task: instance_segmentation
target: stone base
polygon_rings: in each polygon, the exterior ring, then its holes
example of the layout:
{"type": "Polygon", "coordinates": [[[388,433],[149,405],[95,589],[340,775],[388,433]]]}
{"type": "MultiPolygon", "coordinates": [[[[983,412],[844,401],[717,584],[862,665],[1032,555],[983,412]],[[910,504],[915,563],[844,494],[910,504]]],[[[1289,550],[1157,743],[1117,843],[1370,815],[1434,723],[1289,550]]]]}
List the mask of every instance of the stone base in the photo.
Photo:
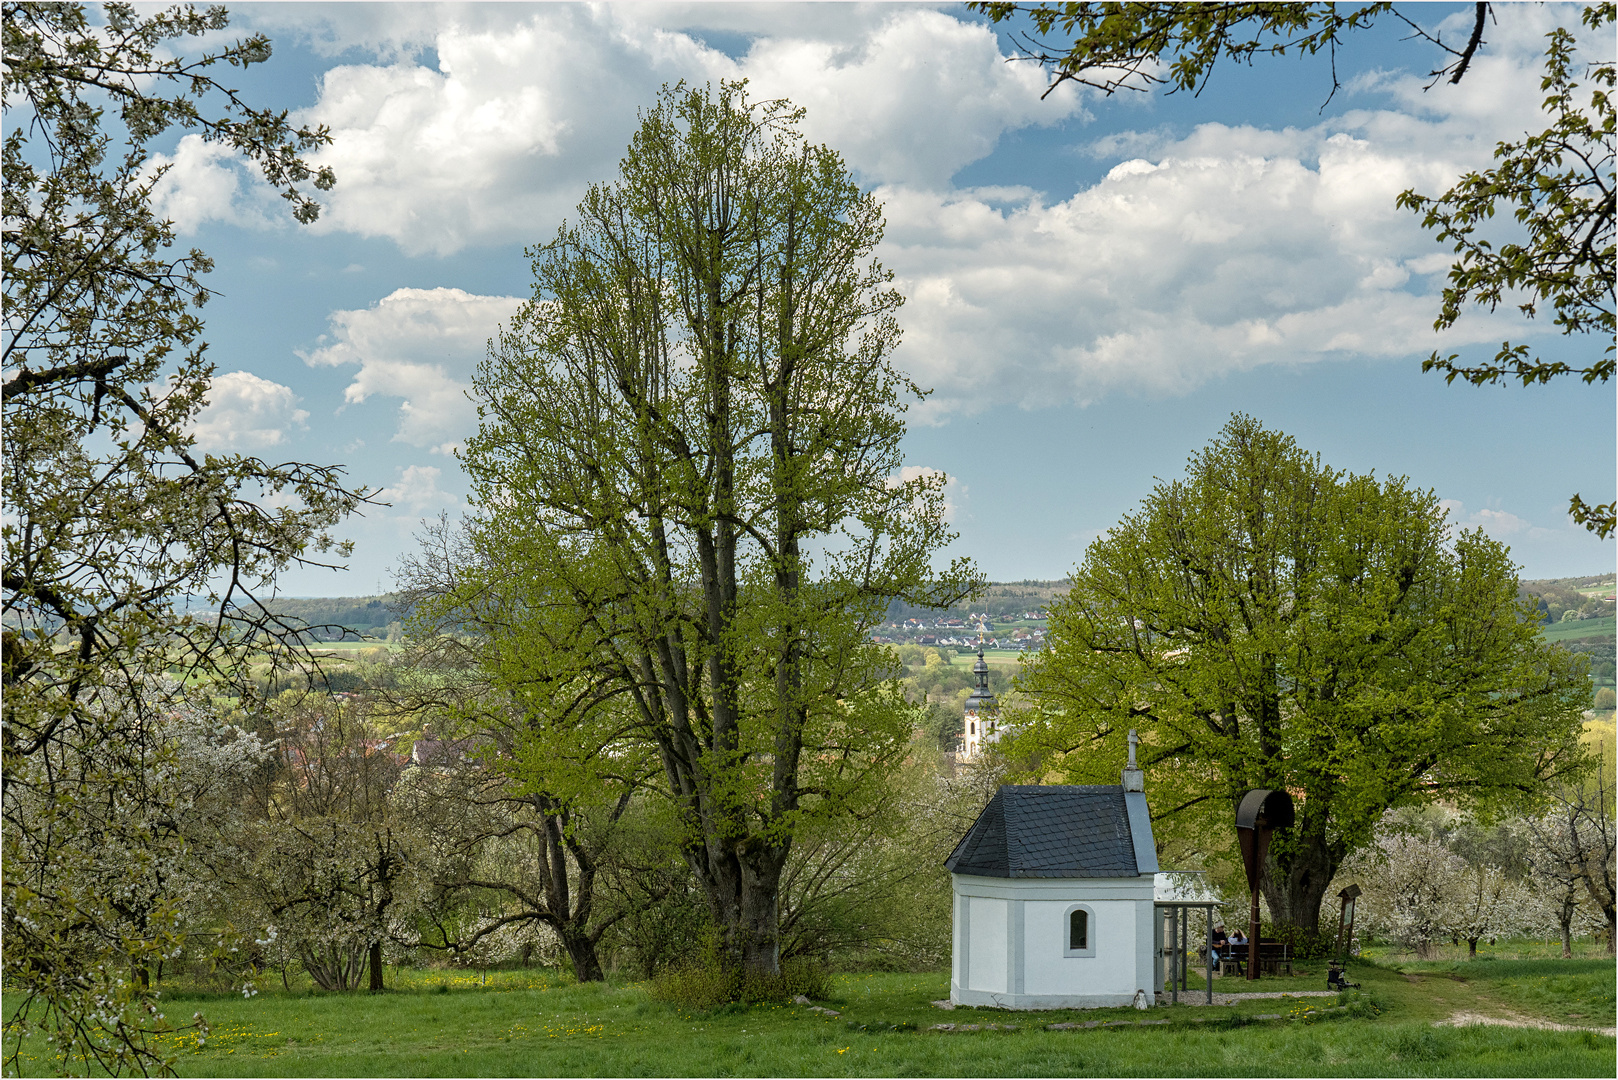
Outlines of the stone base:
{"type": "MultiPolygon", "coordinates": [[[[979,1006],[1031,1011],[1040,1010],[1106,1008],[1127,1007],[1135,1003],[1136,994],[1015,994],[964,988],[951,984],[950,1002],[956,1005],[979,1006]]],[[[1146,992],[1145,1001],[1150,1005],[1155,1004],[1153,993],[1146,992]]]]}

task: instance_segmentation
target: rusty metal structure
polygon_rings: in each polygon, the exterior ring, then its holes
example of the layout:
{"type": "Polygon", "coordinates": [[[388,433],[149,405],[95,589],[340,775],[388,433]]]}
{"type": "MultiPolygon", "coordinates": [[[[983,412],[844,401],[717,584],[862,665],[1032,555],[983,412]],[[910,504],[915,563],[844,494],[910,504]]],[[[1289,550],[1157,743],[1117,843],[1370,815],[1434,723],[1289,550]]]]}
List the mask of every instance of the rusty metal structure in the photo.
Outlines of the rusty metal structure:
{"type": "Polygon", "coordinates": [[[1258,979],[1260,967],[1261,926],[1260,919],[1260,885],[1273,832],[1290,828],[1295,820],[1294,806],[1290,795],[1285,790],[1255,789],[1246,793],[1238,805],[1236,820],[1238,838],[1251,897],[1249,943],[1249,953],[1246,976],[1250,980],[1258,979]]]}

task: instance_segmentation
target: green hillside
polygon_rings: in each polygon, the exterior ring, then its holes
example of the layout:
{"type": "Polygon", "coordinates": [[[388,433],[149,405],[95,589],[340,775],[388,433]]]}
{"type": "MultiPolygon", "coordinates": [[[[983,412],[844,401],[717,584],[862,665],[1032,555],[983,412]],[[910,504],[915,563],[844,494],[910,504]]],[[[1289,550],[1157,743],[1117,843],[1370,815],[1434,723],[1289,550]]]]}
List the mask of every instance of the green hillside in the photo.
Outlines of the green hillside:
{"type": "Polygon", "coordinates": [[[1548,640],[1563,643],[1588,640],[1612,642],[1618,633],[1618,622],[1613,615],[1551,624],[1542,628],[1541,633],[1548,640]]]}

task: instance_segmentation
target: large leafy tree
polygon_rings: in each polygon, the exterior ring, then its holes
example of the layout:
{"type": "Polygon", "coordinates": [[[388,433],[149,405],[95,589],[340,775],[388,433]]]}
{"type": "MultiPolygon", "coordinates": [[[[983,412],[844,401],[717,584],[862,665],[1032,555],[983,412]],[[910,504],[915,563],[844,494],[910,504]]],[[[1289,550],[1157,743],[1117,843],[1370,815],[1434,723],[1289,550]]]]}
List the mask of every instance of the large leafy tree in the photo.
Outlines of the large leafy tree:
{"type": "Polygon", "coordinates": [[[142,17],[124,3],[102,7],[8,2],[4,4],[4,682],[3,724],[5,977],[24,1005],[7,1018],[8,1067],[26,1035],[43,1023],[60,1051],[88,1068],[149,1070],[162,1064],[149,1035],[163,1024],[130,974],[172,946],[159,917],[135,923],[117,914],[117,882],[60,870],[90,864],[113,832],[124,849],[139,850],[147,818],[100,813],[167,752],[151,719],[181,688],[240,674],[234,661],[253,649],[284,657],[282,630],[252,599],[286,566],[334,548],[328,532],[365,494],[345,489],[339,468],[198,453],[188,428],[207,399],[211,375],[196,309],[207,299],[205,254],[175,252],[173,227],[154,212],[153,140],[179,127],[242,153],[290,200],[297,220],[312,220],[319,207],[300,185],[329,188],[332,175],[309,168],[300,156],[328,139],[324,130],[293,127],[284,113],[253,107],[219,80],[222,72],[268,59],[270,42],[256,34],[190,60],[173,54],[177,43],[224,29],[224,9],[177,8],[142,17]],[[207,616],[182,613],[200,597],[207,616]]]}
{"type": "MultiPolygon", "coordinates": [[[[1450,190],[1434,198],[1407,189],[1397,203],[1422,215],[1422,225],[1456,253],[1434,328],[1446,329],[1474,305],[1493,310],[1504,302],[1531,319],[1549,309],[1561,334],[1588,336],[1594,345],[1583,364],[1541,358],[1526,345],[1504,342],[1492,360],[1468,364],[1457,354],[1429,356],[1422,368],[1478,385],[1518,379],[1524,386],[1576,374],[1586,383],[1606,383],[1614,375],[1614,226],[1615,200],[1612,29],[1618,5],[1608,2],[1585,6],[1580,22],[1602,51],[1593,62],[1579,59],[1576,34],[1560,26],[1548,35],[1541,89],[1549,127],[1497,145],[1492,167],[1466,173],[1450,190]],[[1515,221],[1516,235],[1503,240],[1497,218],[1515,221]]],[[[1393,19],[1438,49],[1441,62],[1429,73],[1434,82],[1461,83],[1485,42],[1492,5],[1477,2],[1466,38],[1449,42],[1422,27],[1414,9],[1393,4],[1278,3],[1076,2],[1032,4],[986,2],[970,4],[998,22],[1022,15],[1032,22],[1025,55],[1051,68],[1058,82],[1073,81],[1110,93],[1161,86],[1201,94],[1220,62],[1252,63],[1258,58],[1334,53],[1345,36],[1393,19]]],[[[1576,494],[1569,505],[1573,518],[1605,539],[1618,527],[1617,504],[1590,505],[1576,494]]]]}
{"type": "Polygon", "coordinates": [[[1138,509],[1089,547],[1068,595],[1052,605],[1051,648],[1026,667],[1021,683],[1036,701],[1011,754],[1031,753],[1037,768],[1093,783],[1116,773],[1127,728],[1142,728],[1149,792],[1164,841],[1211,856],[1229,855],[1236,801],[1248,788],[1287,788],[1299,809],[1296,826],[1275,839],[1265,896],[1279,921],[1314,933],[1324,891],[1345,858],[1366,843],[1389,808],[1435,801],[1482,804],[1534,798],[1548,778],[1580,768],[1577,738],[1590,691],[1582,660],[1545,644],[1517,600],[1517,580],[1505,548],[1479,532],[1453,533],[1435,497],[1401,480],[1332,471],[1280,433],[1239,414],[1189,463],[1184,479],[1159,484],[1138,509]]]}
{"type": "MultiPolygon", "coordinates": [[[[731,965],[766,974],[779,968],[778,894],[794,836],[806,821],[857,811],[880,796],[883,771],[904,751],[912,718],[868,632],[892,598],[947,604],[966,593],[970,568],[961,562],[937,576],[929,564],[947,537],[938,476],[899,480],[903,398],[918,391],[890,365],[900,298],[872,254],[883,230],[880,209],[831,149],[806,143],[786,102],[751,102],[739,83],[711,89],[670,88],[643,118],[614,183],[595,185],[554,240],[533,250],[535,297],[500,336],[474,384],[483,422],[464,453],[478,509],[471,534],[479,559],[515,602],[501,601],[488,662],[538,735],[568,745],[642,744],[654,750],[686,831],[684,855],[703,887],[731,965]]],[[[468,605],[499,594],[468,587],[457,594],[468,605]]]]}

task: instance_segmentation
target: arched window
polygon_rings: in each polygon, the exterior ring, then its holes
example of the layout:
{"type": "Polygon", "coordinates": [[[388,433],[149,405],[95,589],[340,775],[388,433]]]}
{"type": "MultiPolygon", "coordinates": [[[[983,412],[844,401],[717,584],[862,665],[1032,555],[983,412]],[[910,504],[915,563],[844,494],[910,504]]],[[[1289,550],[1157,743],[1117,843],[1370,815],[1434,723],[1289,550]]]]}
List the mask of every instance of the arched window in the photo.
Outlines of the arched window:
{"type": "Polygon", "coordinates": [[[1063,922],[1064,943],[1063,956],[1068,957],[1093,957],[1095,953],[1095,937],[1097,929],[1093,910],[1085,905],[1073,905],[1066,911],[1063,922]]]}

